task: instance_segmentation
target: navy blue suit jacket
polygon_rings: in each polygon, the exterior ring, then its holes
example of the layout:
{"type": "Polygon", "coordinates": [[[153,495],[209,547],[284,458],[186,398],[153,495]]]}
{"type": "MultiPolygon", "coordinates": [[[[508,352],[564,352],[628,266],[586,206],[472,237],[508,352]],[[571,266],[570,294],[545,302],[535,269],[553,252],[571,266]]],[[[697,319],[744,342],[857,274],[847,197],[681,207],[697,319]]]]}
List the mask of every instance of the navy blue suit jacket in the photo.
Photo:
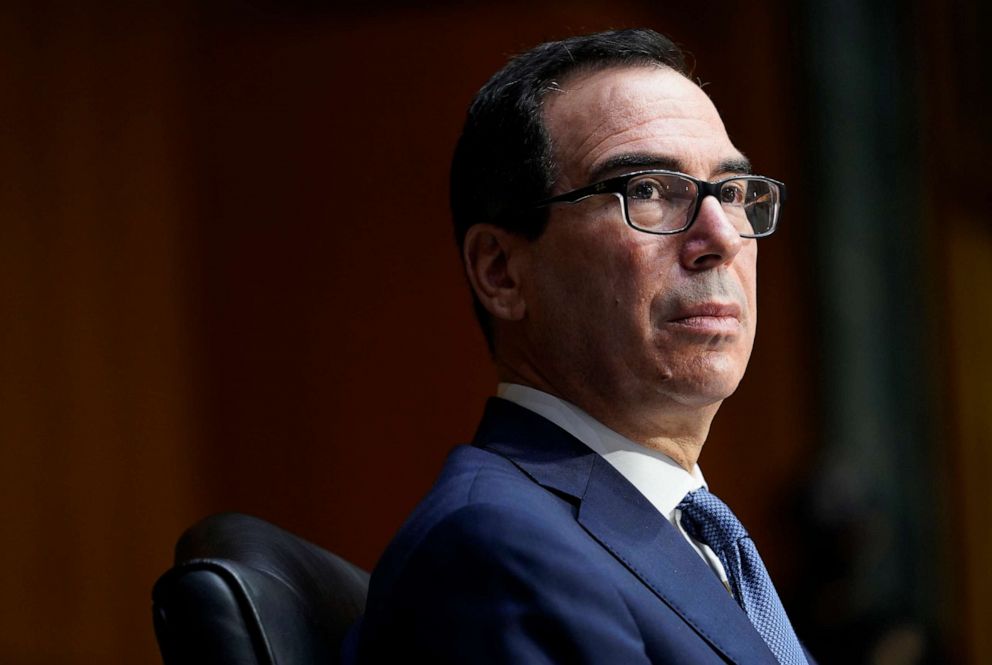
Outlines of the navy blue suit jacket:
{"type": "Polygon", "coordinates": [[[711,570],[670,523],[603,458],[551,422],[511,402],[491,399],[473,445],[454,449],[438,481],[393,540],[372,575],[367,610],[359,629],[358,660],[362,663],[397,662],[458,663],[672,663],[702,665],[710,663],[776,664],[774,657],[747,618],[711,570]]]}

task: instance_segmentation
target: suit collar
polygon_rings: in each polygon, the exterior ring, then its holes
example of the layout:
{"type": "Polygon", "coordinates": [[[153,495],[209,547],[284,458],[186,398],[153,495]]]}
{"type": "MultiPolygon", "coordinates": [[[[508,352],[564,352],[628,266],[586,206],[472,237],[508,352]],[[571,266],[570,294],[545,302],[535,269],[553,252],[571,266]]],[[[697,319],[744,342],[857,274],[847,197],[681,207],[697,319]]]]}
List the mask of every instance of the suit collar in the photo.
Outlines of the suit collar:
{"type": "Polygon", "coordinates": [[[504,400],[492,398],[473,443],[506,457],[538,484],[573,498],[579,503],[578,521],[591,535],[715,648],[735,663],[775,663],[775,659],[746,616],[712,572],[671,524],[625,479],[601,457],[565,431],[533,412],[504,400]]]}
{"type": "Polygon", "coordinates": [[[485,413],[474,438],[473,444],[494,451],[511,460],[535,481],[544,486],[577,499],[583,496],[597,454],[575,438],[548,420],[525,408],[499,398],[491,398],[487,403],[485,413]]]}
{"type": "Polygon", "coordinates": [[[706,485],[701,470],[696,465],[690,473],[680,466],[669,456],[638,444],[598,421],[579,407],[552,394],[521,384],[501,383],[498,388],[499,397],[523,406],[562,428],[601,456],[648,499],[661,514],[671,520],[677,506],[687,493],[706,485]]]}

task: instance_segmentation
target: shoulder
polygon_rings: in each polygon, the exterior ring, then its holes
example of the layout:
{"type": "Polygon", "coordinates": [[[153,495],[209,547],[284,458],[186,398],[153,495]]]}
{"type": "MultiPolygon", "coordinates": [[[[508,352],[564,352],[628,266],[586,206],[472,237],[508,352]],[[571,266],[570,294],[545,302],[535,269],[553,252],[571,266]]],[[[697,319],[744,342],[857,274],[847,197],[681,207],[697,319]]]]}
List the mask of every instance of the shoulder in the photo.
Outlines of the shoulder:
{"type": "MultiPolygon", "coordinates": [[[[367,610],[362,629],[362,642],[369,662],[388,661],[396,649],[435,662],[459,662],[468,652],[476,662],[605,662],[607,648],[643,654],[643,647],[625,601],[603,569],[602,552],[577,522],[570,501],[542,487],[508,461],[492,453],[477,449],[456,451],[434,489],[395,538],[373,574],[367,610]]],[[[632,657],[621,662],[638,662],[632,657]]]]}
{"type": "Polygon", "coordinates": [[[565,508],[571,504],[568,500],[540,485],[508,459],[492,451],[471,446],[459,446],[451,454],[434,486],[412,515],[404,529],[418,522],[426,522],[432,526],[457,511],[474,506],[489,506],[488,511],[497,512],[503,509],[513,512],[540,514],[545,511],[565,508]]]}
{"type": "Polygon", "coordinates": [[[430,552],[430,556],[453,555],[457,549],[464,558],[467,548],[473,548],[481,555],[515,543],[526,544],[535,542],[529,537],[541,533],[546,540],[552,533],[577,528],[574,518],[575,507],[570,501],[540,486],[507,459],[488,450],[469,446],[460,446],[453,451],[435,485],[407,520],[389,546],[376,569],[376,577],[389,578],[399,575],[406,567],[411,556],[417,553],[430,552]]]}

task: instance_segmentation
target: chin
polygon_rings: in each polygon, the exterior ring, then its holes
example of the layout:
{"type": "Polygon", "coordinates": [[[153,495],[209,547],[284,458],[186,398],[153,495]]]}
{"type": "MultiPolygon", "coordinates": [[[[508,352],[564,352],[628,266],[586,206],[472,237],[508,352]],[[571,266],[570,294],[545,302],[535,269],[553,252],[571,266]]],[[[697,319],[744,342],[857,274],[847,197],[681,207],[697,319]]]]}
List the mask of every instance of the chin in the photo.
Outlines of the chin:
{"type": "Polygon", "coordinates": [[[677,394],[676,399],[681,405],[695,409],[702,409],[714,406],[718,406],[728,397],[733,393],[733,389],[728,391],[706,390],[686,391],[677,394]]]}
{"type": "Polygon", "coordinates": [[[743,376],[743,371],[739,370],[737,363],[733,363],[731,368],[722,362],[715,366],[711,363],[706,363],[702,366],[697,365],[680,372],[663,372],[658,391],[683,405],[699,408],[718,404],[735,392],[743,376]]]}

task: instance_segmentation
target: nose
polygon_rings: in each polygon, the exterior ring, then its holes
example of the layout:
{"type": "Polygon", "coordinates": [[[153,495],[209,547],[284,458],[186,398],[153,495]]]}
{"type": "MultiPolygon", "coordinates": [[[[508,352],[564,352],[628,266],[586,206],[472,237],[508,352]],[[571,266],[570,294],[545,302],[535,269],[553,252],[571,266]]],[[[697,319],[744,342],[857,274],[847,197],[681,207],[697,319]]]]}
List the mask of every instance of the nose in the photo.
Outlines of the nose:
{"type": "Polygon", "coordinates": [[[696,218],[690,228],[685,231],[684,238],[680,251],[680,261],[685,269],[695,271],[708,269],[731,264],[746,242],[754,242],[740,236],[739,231],[729,219],[715,197],[707,196],[703,200],[696,218]]]}

